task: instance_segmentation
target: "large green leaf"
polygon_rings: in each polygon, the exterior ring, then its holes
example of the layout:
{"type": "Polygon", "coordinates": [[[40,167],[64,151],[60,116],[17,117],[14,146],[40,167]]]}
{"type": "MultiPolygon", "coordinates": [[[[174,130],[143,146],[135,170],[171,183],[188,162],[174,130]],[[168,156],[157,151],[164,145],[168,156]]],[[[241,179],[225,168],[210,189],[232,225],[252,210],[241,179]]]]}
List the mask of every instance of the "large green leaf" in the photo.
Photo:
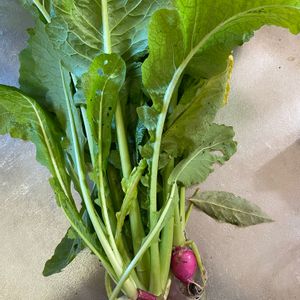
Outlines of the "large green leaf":
{"type": "Polygon", "coordinates": [[[272,221],[258,206],[246,200],[231,193],[219,191],[213,191],[203,192],[197,191],[189,200],[193,203],[201,210],[213,218],[221,222],[226,222],[235,225],[243,227],[272,221]]]}
{"type": "Polygon", "coordinates": [[[226,59],[234,47],[242,44],[250,39],[253,35],[254,31],[265,25],[274,25],[287,28],[294,34],[298,33],[300,29],[300,16],[299,11],[300,5],[300,1],[290,0],[237,0],[233,1],[229,0],[208,1],[204,0],[191,0],[187,1],[177,1],[176,4],[182,19],[185,33],[185,47],[189,50],[200,48],[188,66],[188,72],[196,77],[200,76],[209,77],[223,70],[226,66],[226,59]]]}
{"type": "Polygon", "coordinates": [[[106,163],[110,151],[111,141],[112,120],[115,113],[117,102],[119,98],[119,93],[124,82],[126,73],[126,69],[125,64],[121,57],[116,54],[102,54],[94,59],[87,73],[83,76],[82,86],[85,95],[87,108],[87,115],[95,143],[98,147],[97,152],[103,162],[106,163]]]}
{"type": "Polygon", "coordinates": [[[224,164],[236,151],[236,142],[233,141],[234,133],[233,128],[222,125],[212,124],[209,128],[201,141],[201,145],[189,155],[177,164],[170,176],[169,179],[170,184],[174,182],[179,182],[185,186],[190,186],[194,184],[203,182],[213,170],[213,166],[215,163],[224,164]]]}
{"type": "Polygon", "coordinates": [[[49,181],[55,193],[59,205],[63,210],[67,218],[74,229],[82,239],[101,260],[114,277],[114,273],[111,269],[110,264],[105,257],[99,243],[89,231],[87,227],[82,220],[71,194],[69,177],[65,170],[65,164],[63,152],[60,142],[62,135],[60,130],[55,123],[36,101],[15,88],[6,86],[0,85],[0,134],[5,134],[9,133],[12,137],[30,141],[35,144],[37,153],[37,160],[48,168],[53,176],[49,181]]]}
{"type": "Polygon", "coordinates": [[[106,1],[102,0],[53,0],[56,16],[46,29],[57,47],[70,55],[68,59],[70,67],[74,70],[74,62],[80,61],[83,69],[87,67],[91,60],[97,55],[104,52],[113,52],[122,56],[126,62],[133,57],[141,54],[147,49],[147,25],[150,17],[154,11],[161,7],[169,6],[170,0],[161,0],[157,1],[147,0],[143,1],[139,0],[126,1],[122,0],[106,1]]]}
{"type": "Polygon", "coordinates": [[[66,132],[67,139],[63,143],[69,148],[69,152],[72,156],[74,162],[75,158],[73,146],[70,142],[73,138],[71,117],[75,121],[77,134],[81,148],[83,147],[84,139],[82,131],[81,122],[77,109],[73,102],[72,96],[71,79],[69,74],[61,63],[61,58],[53,47],[51,42],[48,38],[45,29],[45,24],[37,19],[35,28],[29,31],[30,35],[27,48],[20,53],[20,76],[19,80],[21,90],[38,101],[44,107],[49,111],[55,113],[62,129],[66,132]]]}
{"type": "Polygon", "coordinates": [[[180,100],[174,111],[171,115],[170,122],[168,122],[168,128],[164,134],[162,140],[162,150],[174,157],[180,156],[185,152],[189,153],[197,148],[202,142],[203,136],[206,134],[207,130],[215,118],[217,112],[226,102],[226,97],[228,96],[230,75],[232,71],[233,63],[232,57],[230,57],[226,71],[219,74],[206,81],[200,81],[200,84],[193,85],[186,90],[183,96],[180,100]]]}
{"type": "Polygon", "coordinates": [[[30,141],[34,143],[36,147],[37,159],[40,163],[47,167],[53,176],[57,177],[61,185],[67,194],[70,194],[69,179],[65,171],[65,163],[62,148],[61,150],[60,141],[63,137],[62,131],[59,128],[46,112],[41,107],[35,100],[17,90],[16,88],[0,85],[0,134],[4,134],[9,133],[12,137],[30,141]]]}
{"type": "Polygon", "coordinates": [[[161,10],[155,13],[151,19],[149,29],[149,56],[143,65],[143,81],[156,107],[159,111],[163,101],[168,106],[183,74],[188,71],[198,78],[208,74],[215,63],[218,71],[226,69],[226,59],[232,50],[249,38],[253,31],[264,25],[275,25],[289,28],[291,32],[296,33],[300,32],[300,0],[238,0],[234,1],[228,0],[209,1],[199,0],[175,1],[176,10],[161,10]],[[196,57],[202,60],[192,61],[196,57]]]}

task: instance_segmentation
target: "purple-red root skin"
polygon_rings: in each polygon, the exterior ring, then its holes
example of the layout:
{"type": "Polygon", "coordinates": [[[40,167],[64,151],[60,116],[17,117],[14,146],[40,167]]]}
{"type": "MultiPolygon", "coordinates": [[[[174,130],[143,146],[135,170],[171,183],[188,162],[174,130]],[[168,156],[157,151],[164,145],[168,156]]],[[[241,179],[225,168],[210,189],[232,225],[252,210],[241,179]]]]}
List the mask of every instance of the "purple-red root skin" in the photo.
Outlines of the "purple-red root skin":
{"type": "Polygon", "coordinates": [[[139,289],[138,291],[138,295],[137,300],[157,300],[157,297],[150,293],[139,289]]]}
{"type": "Polygon", "coordinates": [[[171,268],[174,275],[174,276],[182,282],[186,284],[187,284],[194,279],[193,278],[197,270],[197,261],[194,253],[191,248],[185,247],[176,247],[173,251],[172,255],[171,264],[171,268]]]}

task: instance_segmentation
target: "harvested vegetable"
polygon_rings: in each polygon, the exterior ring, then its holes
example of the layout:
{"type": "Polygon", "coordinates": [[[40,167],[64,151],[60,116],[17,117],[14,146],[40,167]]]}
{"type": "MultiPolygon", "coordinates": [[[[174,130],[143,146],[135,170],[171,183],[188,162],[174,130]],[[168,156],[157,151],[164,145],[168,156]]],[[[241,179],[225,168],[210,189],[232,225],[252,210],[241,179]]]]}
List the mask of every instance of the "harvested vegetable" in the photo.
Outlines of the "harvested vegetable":
{"type": "Polygon", "coordinates": [[[187,284],[192,281],[197,270],[197,263],[196,258],[193,251],[189,248],[185,247],[176,247],[173,252],[172,254],[171,265],[171,269],[175,277],[177,278],[184,283],[187,284]]]}
{"type": "Polygon", "coordinates": [[[285,27],[295,34],[300,32],[300,0],[179,0],[133,1],[81,0],[21,0],[22,4],[31,11],[35,19],[34,28],[30,29],[28,45],[20,54],[20,89],[0,85],[0,133],[35,143],[37,153],[36,159],[49,170],[52,176],[50,182],[59,205],[71,226],[47,262],[43,274],[48,276],[63,270],[86,247],[98,258],[106,273],[105,286],[109,300],[121,298],[145,300],[168,296],[172,273],[187,285],[188,295],[202,294],[208,277],[195,242],[186,239],[185,229],[190,212],[195,206],[216,220],[243,227],[272,221],[263,211],[243,198],[225,192],[197,191],[187,205],[185,193],[187,188],[205,181],[217,164],[222,165],[237,151],[233,128],[214,122],[216,114],[228,101],[233,63],[232,50],[250,39],[255,31],[264,25],[275,25],[285,27]],[[78,193],[82,201],[79,208],[74,199],[74,188],[78,193]]]}

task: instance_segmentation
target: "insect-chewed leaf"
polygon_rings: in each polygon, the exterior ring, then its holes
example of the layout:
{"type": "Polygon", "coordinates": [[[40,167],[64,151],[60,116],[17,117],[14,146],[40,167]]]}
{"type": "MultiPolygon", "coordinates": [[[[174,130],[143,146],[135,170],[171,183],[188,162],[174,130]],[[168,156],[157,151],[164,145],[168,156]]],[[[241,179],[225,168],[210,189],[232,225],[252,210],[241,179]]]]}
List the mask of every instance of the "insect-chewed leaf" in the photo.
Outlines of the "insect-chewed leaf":
{"type": "Polygon", "coordinates": [[[185,186],[189,186],[198,183],[203,182],[213,170],[213,166],[216,162],[222,164],[230,158],[236,151],[236,142],[233,140],[234,134],[233,128],[223,125],[212,124],[207,131],[203,138],[199,147],[177,164],[169,178],[169,182],[180,182],[185,186]]]}
{"type": "Polygon", "coordinates": [[[221,222],[225,222],[230,223],[237,226],[244,227],[273,221],[256,205],[246,200],[231,193],[219,191],[211,191],[203,192],[197,191],[189,200],[193,203],[201,210],[211,217],[221,222]]]}
{"type": "Polygon", "coordinates": [[[95,143],[98,147],[98,151],[101,155],[103,161],[106,161],[109,155],[111,143],[111,134],[112,122],[119,96],[120,90],[124,82],[126,70],[125,64],[121,57],[116,54],[101,54],[94,59],[87,73],[83,77],[82,86],[86,100],[87,108],[87,115],[95,143]]]}

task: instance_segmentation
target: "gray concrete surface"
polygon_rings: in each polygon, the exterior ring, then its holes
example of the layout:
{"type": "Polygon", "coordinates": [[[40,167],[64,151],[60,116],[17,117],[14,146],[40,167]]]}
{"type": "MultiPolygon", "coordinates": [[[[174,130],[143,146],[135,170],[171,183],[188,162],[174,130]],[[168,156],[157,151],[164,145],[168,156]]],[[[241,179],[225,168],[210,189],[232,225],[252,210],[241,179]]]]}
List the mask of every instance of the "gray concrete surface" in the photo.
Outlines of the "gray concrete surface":
{"type": "MultiPolygon", "coordinates": [[[[296,37],[281,29],[275,28],[264,28],[256,34],[255,38],[236,53],[236,62],[232,83],[232,92],[228,106],[218,116],[219,121],[235,126],[239,145],[238,152],[232,160],[212,175],[201,189],[225,190],[239,194],[260,205],[277,222],[244,229],[237,229],[228,225],[218,224],[201,213],[194,212],[189,227],[189,237],[195,239],[201,250],[210,276],[208,292],[208,300],[300,300],[300,187],[299,183],[300,169],[300,36],[296,37]]],[[[61,212],[56,206],[52,192],[47,182],[48,172],[36,163],[34,147],[30,144],[11,139],[7,136],[1,136],[0,144],[0,300],[88,300],[105,299],[103,292],[103,274],[96,259],[87,252],[82,253],[64,272],[45,279],[41,273],[45,262],[64,233],[68,225],[61,212]]],[[[25,30],[31,23],[30,17],[13,0],[0,0],[0,83],[16,85],[18,74],[18,53],[25,45],[26,37],[25,30]]]]}

